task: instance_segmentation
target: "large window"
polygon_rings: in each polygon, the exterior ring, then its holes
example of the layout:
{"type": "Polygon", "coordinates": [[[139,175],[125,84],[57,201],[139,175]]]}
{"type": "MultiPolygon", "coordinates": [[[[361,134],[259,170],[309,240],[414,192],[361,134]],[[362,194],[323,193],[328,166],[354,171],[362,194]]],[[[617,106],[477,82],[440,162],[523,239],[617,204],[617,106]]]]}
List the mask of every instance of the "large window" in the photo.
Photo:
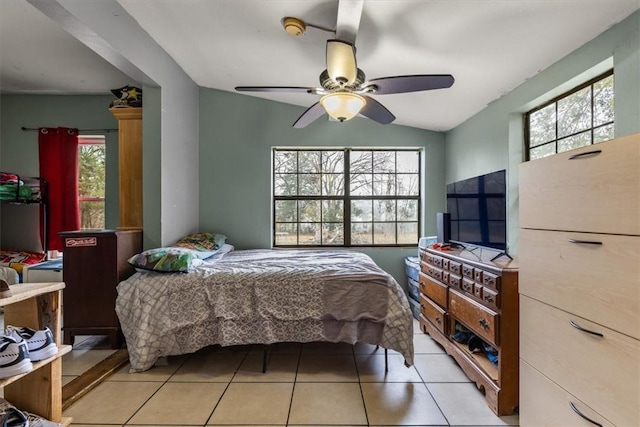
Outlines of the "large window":
{"type": "Polygon", "coordinates": [[[390,150],[370,149],[316,149],[273,149],[273,245],[277,247],[298,246],[415,246],[418,242],[420,226],[420,213],[421,151],[417,149],[390,150]]]}
{"type": "Polygon", "coordinates": [[[88,136],[79,136],[79,150],[78,157],[79,179],[79,203],[82,229],[103,229],[105,226],[105,171],[106,149],[104,136],[88,136]]]}
{"type": "Polygon", "coordinates": [[[528,160],[532,160],[611,139],[614,135],[614,76],[612,70],[539,107],[526,114],[526,152],[528,160]]]}

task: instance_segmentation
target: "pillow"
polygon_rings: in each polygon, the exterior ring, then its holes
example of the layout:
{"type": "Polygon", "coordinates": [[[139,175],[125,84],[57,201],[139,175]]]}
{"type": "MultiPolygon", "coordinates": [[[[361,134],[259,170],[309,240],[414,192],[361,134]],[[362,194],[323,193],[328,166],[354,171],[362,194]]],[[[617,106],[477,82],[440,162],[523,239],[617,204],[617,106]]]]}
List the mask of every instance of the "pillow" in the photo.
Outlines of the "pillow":
{"type": "Polygon", "coordinates": [[[168,247],[169,248],[160,248],[150,249],[129,258],[127,262],[138,269],[160,272],[188,272],[190,268],[194,267],[202,262],[195,256],[195,251],[189,249],[168,247]]]}
{"type": "Polygon", "coordinates": [[[227,238],[225,235],[216,233],[192,233],[182,238],[172,245],[172,247],[179,247],[191,249],[198,252],[202,252],[201,254],[195,255],[199,258],[203,259],[213,255],[219,249],[225,244],[227,238]]]}
{"type": "Polygon", "coordinates": [[[0,250],[0,266],[4,266],[14,268],[20,275],[25,265],[31,265],[40,263],[44,261],[46,257],[45,253],[36,252],[20,250],[0,250]]]}

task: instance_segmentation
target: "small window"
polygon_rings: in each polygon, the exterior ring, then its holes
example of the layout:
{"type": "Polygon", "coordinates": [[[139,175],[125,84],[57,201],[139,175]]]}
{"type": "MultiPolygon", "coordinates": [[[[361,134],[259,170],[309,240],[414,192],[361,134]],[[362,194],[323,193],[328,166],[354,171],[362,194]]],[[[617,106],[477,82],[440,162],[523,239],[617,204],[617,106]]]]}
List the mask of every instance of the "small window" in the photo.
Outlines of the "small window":
{"type": "Polygon", "coordinates": [[[86,135],[84,136],[79,136],[78,170],[79,182],[79,202],[81,222],[81,229],[103,229],[105,226],[105,171],[106,149],[105,140],[104,136],[86,135]]]}
{"type": "Polygon", "coordinates": [[[393,150],[365,149],[331,149],[305,150],[303,149],[273,149],[273,247],[302,246],[415,246],[418,242],[420,226],[420,215],[421,149],[393,150]]]}
{"type": "Polygon", "coordinates": [[[612,70],[539,107],[526,113],[525,135],[527,161],[545,157],[614,138],[614,76],[612,70]]]}

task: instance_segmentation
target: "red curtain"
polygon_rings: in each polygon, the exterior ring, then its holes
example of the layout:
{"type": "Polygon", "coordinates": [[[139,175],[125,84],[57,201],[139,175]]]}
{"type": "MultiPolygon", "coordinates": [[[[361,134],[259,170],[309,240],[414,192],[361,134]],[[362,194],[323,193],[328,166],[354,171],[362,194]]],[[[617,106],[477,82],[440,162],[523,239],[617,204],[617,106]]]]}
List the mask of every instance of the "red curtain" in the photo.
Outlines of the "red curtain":
{"type": "Polygon", "coordinates": [[[39,128],[39,154],[40,176],[46,179],[48,183],[48,220],[46,241],[48,250],[63,250],[62,243],[58,233],[62,231],[74,231],[80,229],[80,222],[78,192],[78,129],[60,128],[39,128]]]}

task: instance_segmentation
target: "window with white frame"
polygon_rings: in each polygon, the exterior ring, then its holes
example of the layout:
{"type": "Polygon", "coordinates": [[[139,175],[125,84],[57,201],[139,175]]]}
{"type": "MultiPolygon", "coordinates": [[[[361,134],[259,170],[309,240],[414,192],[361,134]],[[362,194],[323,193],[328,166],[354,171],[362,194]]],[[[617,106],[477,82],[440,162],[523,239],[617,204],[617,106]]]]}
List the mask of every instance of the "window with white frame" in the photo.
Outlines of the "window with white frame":
{"type": "Polygon", "coordinates": [[[105,137],[102,135],[80,135],[78,149],[78,176],[79,202],[81,222],[81,229],[103,229],[105,226],[105,170],[106,152],[105,137]]]}
{"type": "Polygon", "coordinates": [[[614,76],[612,70],[558,97],[553,100],[530,111],[525,116],[525,133],[526,155],[527,161],[549,156],[554,154],[612,139],[614,135],[614,76]]]}
{"type": "Polygon", "coordinates": [[[323,246],[416,246],[419,237],[421,200],[420,188],[421,176],[421,149],[312,149],[274,148],[273,153],[273,247],[323,246]]]}

